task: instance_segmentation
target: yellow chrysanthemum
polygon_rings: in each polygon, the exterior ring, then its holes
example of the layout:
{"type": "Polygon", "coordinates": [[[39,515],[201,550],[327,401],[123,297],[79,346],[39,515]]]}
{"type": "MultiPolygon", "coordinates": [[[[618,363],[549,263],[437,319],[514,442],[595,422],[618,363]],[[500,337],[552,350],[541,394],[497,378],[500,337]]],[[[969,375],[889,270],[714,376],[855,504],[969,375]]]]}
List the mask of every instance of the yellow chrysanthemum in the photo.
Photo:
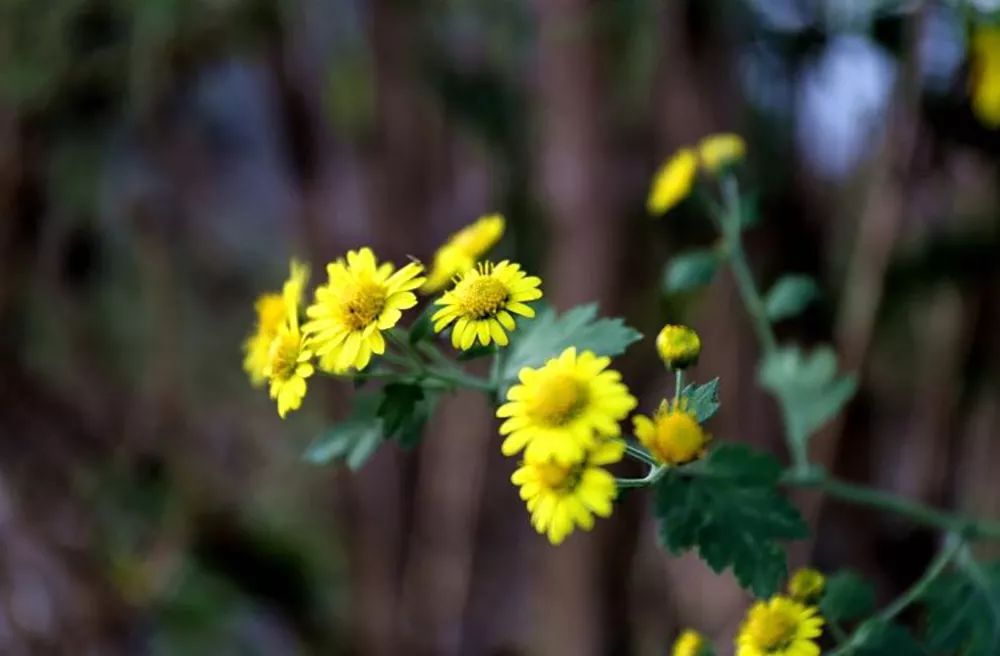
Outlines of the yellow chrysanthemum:
{"type": "Polygon", "coordinates": [[[615,478],[601,466],[621,461],[625,447],[621,441],[600,441],[579,460],[572,463],[561,463],[555,459],[527,457],[520,467],[512,474],[511,481],[520,488],[520,497],[526,501],[533,527],[555,545],[561,543],[577,526],[588,531],[593,527],[593,515],[606,518],[612,513],[612,502],[617,492],[615,478]]]}
{"type": "Polygon", "coordinates": [[[507,394],[507,402],[497,410],[496,416],[507,419],[500,427],[500,435],[507,435],[502,445],[503,454],[510,456],[526,448],[526,456],[534,461],[552,459],[565,463],[579,462],[586,450],[598,443],[601,437],[613,437],[620,434],[619,422],[635,407],[636,401],[622,382],[619,372],[607,369],[611,358],[599,357],[589,350],[578,354],[575,347],[569,347],[537,369],[526,367],[519,372],[520,383],[511,387],[507,394]]]}
{"type": "Polygon", "coordinates": [[[671,404],[663,400],[652,418],[642,415],[633,416],[634,433],[644,447],[660,462],[670,465],[680,465],[702,457],[707,443],[711,438],[703,429],[694,415],[687,410],[685,400],[681,399],[678,403],[671,404]]]}
{"type": "Polygon", "coordinates": [[[971,38],[972,60],[969,79],[973,110],[982,122],[992,128],[1000,127],[1000,26],[989,25],[976,28],[971,38]]]}
{"type": "Polygon", "coordinates": [[[733,133],[720,133],[703,138],[698,145],[698,153],[703,169],[713,174],[717,173],[724,167],[742,160],[746,153],[746,145],[742,137],[733,133]]]}
{"type": "Polygon", "coordinates": [[[662,215],[686,198],[690,193],[695,182],[698,168],[698,156],[692,148],[682,148],[661,166],[654,176],[647,200],[647,211],[653,215],[662,215]]]}
{"type": "Polygon", "coordinates": [[[788,593],[794,599],[801,602],[809,602],[818,598],[823,592],[825,585],[825,576],[819,571],[812,568],[800,568],[793,574],[788,583],[788,593]]]}
{"type": "Polygon", "coordinates": [[[683,369],[696,362],[700,354],[701,344],[700,339],[696,332],[685,326],[667,324],[663,327],[656,338],[656,347],[662,361],[671,369],[683,369]]]}
{"type": "Polygon", "coordinates": [[[701,634],[691,629],[685,629],[678,637],[675,641],[672,649],[671,656],[705,656],[710,653],[710,647],[701,634]]]}
{"type": "Polygon", "coordinates": [[[269,361],[271,344],[278,333],[279,328],[285,320],[287,310],[284,298],[288,295],[295,298],[296,303],[301,303],[301,296],[308,278],[308,267],[302,263],[293,259],[290,265],[290,275],[282,293],[269,293],[261,295],[254,304],[257,317],[255,333],[245,340],[243,347],[244,353],[243,367],[255,387],[261,387],[266,379],[265,370],[269,361]]]}
{"type": "Polygon", "coordinates": [[[311,336],[313,346],[320,359],[320,367],[326,371],[341,373],[352,367],[358,370],[365,369],[372,354],[384,354],[385,342],[382,332],[396,325],[403,311],[416,305],[417,299],[413,291],[424,282],[422,264],[411,262],[397,271],[391,263],[379,264],[370,248],[347,252],[346,259],[340,259],[327,265],[329,282],[316,290],[315,301],[306,311],[310,320],[302,329],[311,336]]]}
{"type": "Polygon", "coordinates": [[[447,286],[454,276],[461,274],[473,268],[479,259],[502,238],[505,227],[505,218],[499,214],[481,216],[476,222],[453,234],[435,255],[431,269],[426,281],[420,289],[426,293],[438,291],[447,286]]]}
{"type": "Polygon", "coordinates": [[[814,606],[808,606],[784,596],[778,595],[766,601],[759,601],[750,608],[736,638],[736,656],[818,656],[821,652],[816,640],[821,635],[823,620],[814,606]]]}
{"type": "Polygon", "coordinates": [[[288,412],[299,408],[307,390],[306,379],[313,375],[315,369],[311,363],[313,353],[299,325],[298,309],[305,280],[305,274],[296,275],[294,262],[291,279],[284,286],[282,296],[285,308],[285,315],[269,348],[267,364],[264,369],[264,374],[270,383],[269,396],[277,402],[279,416],[284,419],[288,412]]]}
{"type": "Polygon", "coordinates": [[[436,300],[434,304],[444,306],[432,316],[435,332],[440,332],[454,322],[451,339],[453,347],[468,350],[478,340],[484,346],[494,341],[501,346],[506,346],[509,342],[506,331],[513,331],[516,326],[512,313],[531,318],[535,311],[525,303],[542,298],[542,292],[539,288],[541,281],[538,277],[525,275],[518,264],[503,261],[495,265],[486,261],[460,275],[454,287],[436,300]]]}

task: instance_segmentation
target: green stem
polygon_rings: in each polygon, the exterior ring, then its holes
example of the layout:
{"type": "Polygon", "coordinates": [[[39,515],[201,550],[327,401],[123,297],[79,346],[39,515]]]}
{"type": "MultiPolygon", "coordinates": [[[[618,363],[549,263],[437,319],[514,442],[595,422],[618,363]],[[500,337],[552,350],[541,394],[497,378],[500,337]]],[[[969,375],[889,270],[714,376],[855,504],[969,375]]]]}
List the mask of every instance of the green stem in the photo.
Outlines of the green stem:
{"type": "Polygon", "coordinates": [[[652,466],[646,476],[642,478],[616,478],[616,483],[619,489],[630,488],[640,488],[650,486],[656,483],[666,473],[667,467],[660,465],[656,466],[652,466]]]}
{"type": "Polygon", "coordinates": [[[684,374],[682,369],[677,369],[675,373],[675,383],[674,404],[675,408],[678,405],[683,387],[684,374]]]}
{"type": "Polygon", "coordinates": [[[863,624],[855,630],[844,644],[831,652],[828,656],[838,656],[851,653],[855,649],[864,645],[868,628],[877,625],[888,623],[907,608],[925,595],[928,589],[944,571],[947,566],[963,547],[964,543],[960,537],[954,534],[949,534],[946,538],[944,545],[918,581],[898,597],[895,601],[885,608],[877,615],[863,624]]]}
{"type": "Polygon", "coordinates": [[[1000,523],[991,521],[973,519],[932,508],[918,502],[875,489],[846,482],[827,475],[815,469],[803,472],[795,470],[787,471],[782,478],[782,483],[791,486],[817,489],[835,498],[855,504],[887,511],[907,518],[919,524],[957,534],[968,540],[983,539],[1000,539],[1000,523]]]}
{"type": "Polygon", "coordinates": [[[643,449],[639,447],[626,443],[625,448],[625,453],[632,458],[649,465],[654,468],[660,464],[656,459],[643,449]]]}
{"type": "Polygon", "coordinates": [[[494,394],[496,390],[495,386],[489,381],[485,379],[467,374],[457,369],[447,370],[443,370],[433,367],[426,367],[423,372],[429,377],[452,385],[458,387],[462,387],[477,390],[490,394],[494,394]]]}

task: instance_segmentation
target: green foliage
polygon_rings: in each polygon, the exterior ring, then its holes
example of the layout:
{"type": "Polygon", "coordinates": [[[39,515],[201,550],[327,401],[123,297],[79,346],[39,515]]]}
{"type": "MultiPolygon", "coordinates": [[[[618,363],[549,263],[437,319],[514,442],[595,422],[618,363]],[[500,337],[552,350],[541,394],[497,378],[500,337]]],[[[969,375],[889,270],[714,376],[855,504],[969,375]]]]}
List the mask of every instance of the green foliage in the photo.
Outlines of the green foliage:
{"type": "Polygon", "coordinates": [[[457,360],[463,362],[481,358],[487,356],[497,353],[498,349],[496,345],[492,343],[488,345],[476,344],[468,350],[460,351],[456,357],[457,360]]]}
{"type": "Polygon", "coordinates": [[[319,465],[326,464],[335,459],[343,460],[351,470],[357,470],[366,462],[383,440],[383,420],[377,415],[381,402],[381,392],[372,394],[360,394],[356,396],[351,414],[347,420],[334,424],[321,434],[306,450],[303,457],[308,462],[319,465]]]}
{"type": "Polygon", "coordinates": [[[772,321],[778,321],[798,315],[813,301],[819,296],[819,288],[815,281],[810,276],[802,275],[787,275],[780,278],[767,293],[764,300],[766,315],[772,321]]]}
{"type": "Polygon", "coordinates": [[[415,345],[433,335],[433,323],[431,318],[435,311],[440,308],[429,302],[425,308],[413,323],[409,330],[408,340],[411,345],[415,345]]]}
{"type": "Polygon", "coordinates": [[[780,541],[804,538],[809,532],[798,512],[776,489],[782,467],[771,457],[740,444],[724,444],[711,451],[705,460],[685,468],[669,470],[655,487],[655,512],[660,522],[660,538],[665,547],[676,555],[694,547],[714,571],[720,572],[729,566],[741,584],[760,597],[770,596],[777,590],[786,573],[786,557],[780,541]]]}
{"type": "Polygon", "coordinates": [[[1000,561],[983,566],[968,560],[959,570],[941,577],[930,586],[924,599],[927,609],[926,643],[933,653],[960,653],[964,656],[993,656],[1000,653],[1000,561]]]}
{"type": "Polygon", "coordinates": [[[550,308],[543,306],[538,309],[536,318],[532,321],[523,321],[511,336],[511,344],[499,354],[500,362],[497,371],[497,382],[501,393],[514,382],[521,368],[538,366],[558,355],[567,347],[574,346],[580,351],[590,350],[601,356],[614,356],[623,353],[628,346],[642,337],[641,333],[630,327],[620,318],[597,318],[597,304],[587,304],[578,306],[560,315],[550,308]]]}
{"type": "Polygon", "coordinates": [[[711,282],[720,264],[720,257],[716,251],[707,249],[700,249],[686,252],[674,257],[665,268],[662,285],[664,293],[674,293],[690,291],[699,287],[705,286],[711,282]]]}
{"type": "Polygon", "coordinates": [[[411,448],[418,443],[422,435],[424,426],[432,411],[436,397],[418,384],[400,382],[388,383],[382,390],[381,399],[376,415],[382,420],[382,426],[386,437],[395,437],[404,448],[411,448]]]}
{"type": "Polygon", "coordinates": [[[838,375],[835,354],[829,346],[822,346],[806,356],[798,347],[788,347],[780,349],[763,361],[759,374],[761,384],[778,398],[789,436],[797,443],[804,444],[815,431],[838,413],[856,391],[856,381],[852,375],[838,375]]]}
{"type": "Polygon", "coordinates": [[[875,606],[875,593],[874,588],[857,574],[851,571],[841,571],[829,578],[826,583],[825,590],[819,605],[822,615],[830,621],[839,622],[853,621],[861,618],[871,613],[875,606]]]}
{"type": "Polygon", "coordinates": [[[847,651],[850,656],[927,656],[928,652],[917,641],[907,629],[894,623],[870,622],[859,629],[857,640],[857,646],[847,651]]]}
{"type": "Polygon", "coordinates": [[[720,406],[718,395],[719,378],[718,377],[702,385],[690,384],[683,388],[681,396],[687,399],[688,409],[694,413],[698,422],[703,423],[715,415],[720,406]]]}

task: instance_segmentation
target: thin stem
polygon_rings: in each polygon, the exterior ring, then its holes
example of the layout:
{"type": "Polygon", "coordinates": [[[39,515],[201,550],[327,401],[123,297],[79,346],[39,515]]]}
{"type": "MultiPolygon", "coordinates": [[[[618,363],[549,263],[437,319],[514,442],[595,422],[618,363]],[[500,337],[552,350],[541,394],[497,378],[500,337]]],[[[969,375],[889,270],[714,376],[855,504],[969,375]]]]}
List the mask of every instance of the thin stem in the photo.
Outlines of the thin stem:
{"type": "Polygon", "coordinates": [[[887,511],[907,518],[917,523],[957,534],[968,540],[983,539],[1000,539],[1000,523],[991,521],[973,519],[932,508],[918,502],[875,489],[846,482],[827,475],[817,470],[810,470],[805,472],[793,471],[786,472],[782,479],[783,484],[795,487],[815,488],[846,502],[887,511]]]}
{"type": "Polygon", "coordinates": [[[681,393],[683,386],[684,374],[682,369],[677,369],[675,373],[675,385],[674,402],[675,408],[679,402],[681,393]]]}
{"type": "Polygon", "coordinates": [[[426,367],[423,373],[430,377],[453,385],[457,387],[463,387],[477,390],[492,394],[496,392],[495,386],[488,380],[467,374],[457,369],[449,371],[443,370],[433,367],[426,367]]]}
{"type": "Polygon", "coordinates": [[[662,466],[652,466],[646,476],[642,478],[616,478],[615,480],[619,489],[630,488],[640,488],[650,486],[656,483],[665,473],[667,468],[662,466]]]}
{"type": "Polygon", "coordinates": [[[625,448],[625,454],[639,461],[654,467],[658,466],[659,464],[653,457],[643,449],[639,447],[626,443],[625,448]]]}

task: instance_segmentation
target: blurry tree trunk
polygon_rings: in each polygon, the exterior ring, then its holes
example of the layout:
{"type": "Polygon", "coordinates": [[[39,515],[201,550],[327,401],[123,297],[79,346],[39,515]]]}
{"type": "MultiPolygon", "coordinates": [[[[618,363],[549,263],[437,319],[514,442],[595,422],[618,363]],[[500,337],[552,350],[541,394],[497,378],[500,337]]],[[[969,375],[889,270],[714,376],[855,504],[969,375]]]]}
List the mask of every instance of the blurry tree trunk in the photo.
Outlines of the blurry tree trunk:
{"type": "MultiPolygon", "coordinates": [[[[542,134],[540,155],[544,192],[552,220],[550,260],[547,272],[547,297],[560,310],[594,298],[602,301],[606,312],[618,287],[617,268],[620,261],[620,232],[614,221],[614,190],[609,187],[605,89],[601,79],[602,63],[596,37],[600,23],[594,19],[597,3],[590,0],[536,0],[539,34],[537,89],[540,97],[542,134]]],[[[541,546],[545,550],[538,576],[538,654],[582,656],[603,653],[606,593],[598,588],[598,576],[601,570],[601,531],[596,534],[575,534],[557,549],[541,546]]]]}

